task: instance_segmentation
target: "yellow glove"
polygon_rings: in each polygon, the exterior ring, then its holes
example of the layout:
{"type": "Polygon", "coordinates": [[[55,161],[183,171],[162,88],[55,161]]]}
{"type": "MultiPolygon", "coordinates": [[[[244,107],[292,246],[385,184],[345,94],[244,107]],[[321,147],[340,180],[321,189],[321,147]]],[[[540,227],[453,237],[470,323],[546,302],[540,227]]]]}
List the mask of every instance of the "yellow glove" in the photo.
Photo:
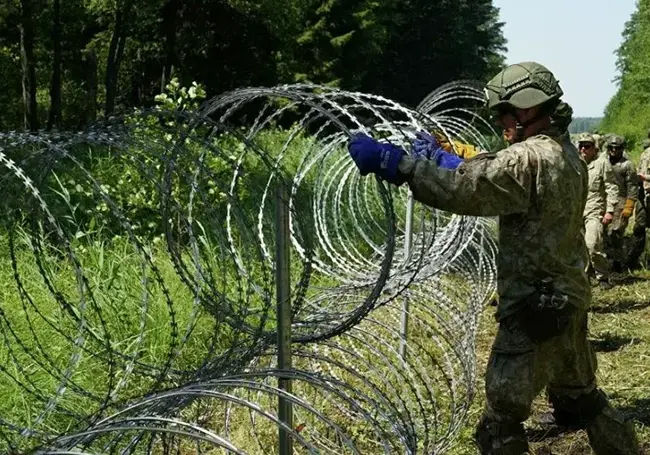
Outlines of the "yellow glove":
{"type": "Polygon", "coordinates": [[[624,218],[629,218],[632,214],[634,209],[635,201],[631,199],[628,198],[625,203],[625,205],[620,215],[624,218]]]}
{"type": "Polygon", "coordinates": [[[450,143],[448,139],[444,135],[437,133],[433,134],[443,149],[449,153],[453,153],[462,158],[467,159],[471,158],[479,153],[478,149],[472,145],[462,143],[457,141],[453,141],[450,143]]]}

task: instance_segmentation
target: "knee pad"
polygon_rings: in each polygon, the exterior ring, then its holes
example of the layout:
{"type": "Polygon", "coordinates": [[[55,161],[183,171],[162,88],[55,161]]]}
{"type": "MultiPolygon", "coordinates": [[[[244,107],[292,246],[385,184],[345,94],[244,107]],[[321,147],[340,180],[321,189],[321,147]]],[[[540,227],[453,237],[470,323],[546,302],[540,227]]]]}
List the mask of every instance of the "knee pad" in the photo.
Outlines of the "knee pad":
{"type": "Polygon", "coordinates": [[[594,389],[593,391],[575,398],[565,395],[559,394],[553,391],[549,391],[549,400],[553,405],[556,422],[560,425],[571,427],[579,427],[584,428],[595,419],[608,404],[605,394],[599,389],[594,389]]]}
{"type": "Polygon", "coordinates": [[[490,419],[484,415],[478,425],[475,434],[475,441],[480,451],[481,455],[523,455],[528,453],[529,447],[522,422],[497,422],[490,419]]]}

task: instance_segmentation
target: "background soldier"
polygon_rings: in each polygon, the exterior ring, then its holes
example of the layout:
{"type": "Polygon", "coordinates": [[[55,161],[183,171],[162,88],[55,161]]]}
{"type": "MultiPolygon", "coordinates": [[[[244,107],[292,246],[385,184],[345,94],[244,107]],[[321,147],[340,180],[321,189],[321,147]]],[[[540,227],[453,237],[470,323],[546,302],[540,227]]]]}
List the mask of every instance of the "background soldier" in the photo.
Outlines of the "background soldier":
{"type": "Polygon", "coordinates": [[[646,241],[646,229],[648,225],[648,204],[650,201],[650,131],[648,131],[648,139],[643,141],[642,146],[644,150],[640,158],[638,168],[638,175],[641,181],[639,188],[638,199],[635,205],[635,219],[632,237],[630,240],[630,247],[628,251],[628,267],[633,270],[641,267],[640,259],[645,249],[646,241]]]}
{"type": "Polygon", "coordinates": [[[591,134],[583,133],[578,138],[579,149],[582,156],[585,160],[588,168],[589,182],[586,206],[584,211],[585,237],[586,244],[589,251],[589,260],[600,286],[607,289],[611,288],[609,281],[608,262],[604,250],[604,242],[605,226],[611,223],[618,200],[618,189],[610,162],[607,160],[597,159],[597,153],[596,142],[591,134]]]}
{"type": "Polygon", "coordinates": [[[443,150],[433,137],[419,132],[417,143],[428,142],[431,150],[426,157],[409,155],[399,147],[359,134],[350,141],[349,152],[363,176],[373,172],[390,183],[400,185],[407,182],[416,199],[430,206],[455,213],[476,216],[499,216],[498,288],[499,300],[496,315],[499,325],[486,372],[486,411],[477,428],[476,441],[483,455],[523,455],[529,448],[522,423],[529,417],[533,400],[546,386],[559,423],[571,421],[586,428],[590,443],[598,455],[638,455],[638,445],[633,427],[611,408],[605,395],[596,385],[596,356],[587,336],[587,319],[591,296],[584,262],[587,252],[583,233],[583,218],[588,182],[587,168],[574,147],[563,147],[561,138],[550,135],[552,114],[563,91],[551,72],[539,63],[526,62],[508,66],[487,84],[488,104],[511,146],[497,153],[483,153],[464,161],[443,150]]]}
{"type": "Polygon", "coordinates": [[[614,218],[610,226],[607,238],[607,253],[613,263],[612,269],[617,272],[622,272],[622,267],[626,262],[624,242],[624,234],[638,198],[639,179],[634,164],[624,154],[626,142],[621,135],[612,135],[607,144],[607,155],[601,158],[610,160],[618,188],[619,201],[614,214],[614,218]]]}

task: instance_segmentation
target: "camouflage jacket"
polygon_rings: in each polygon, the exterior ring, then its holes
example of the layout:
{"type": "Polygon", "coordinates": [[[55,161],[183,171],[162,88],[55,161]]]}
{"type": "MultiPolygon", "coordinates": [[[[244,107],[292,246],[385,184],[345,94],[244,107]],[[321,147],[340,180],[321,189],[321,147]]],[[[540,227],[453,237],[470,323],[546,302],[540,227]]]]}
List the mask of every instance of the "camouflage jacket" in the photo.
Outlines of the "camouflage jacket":
{"type": "MultiPolygon", "coordinates": [[[[621,159],[616,163],[612,164],[614,174],[618,188],[618,195],[619,199],[630,199],[636,201],[638,197],[638,186],[639,180],[636,169],[634,165],[627,155],[623,155],[621,159]]],[[[599,159],[609,160],[608,154],[604,154],[599,159]]],[[[617,207],[617,209],[621,209],[624,207],[617,207]]]]}
{"type": "Polygon", "coordinates": [[[613,171],[611,163],[607,160],[595,158],[588,165],[589,185],[585,210],[584,215],[585,218],[602,218],[605,212],[613,213],[619,200],[619,192],[617,183],[613,171]]]}
{"type": "Polygon", "coordinates": [[[496,153],[483,153],[465,161],[454,171],[440,168],[428,160],[406,156],[399,162],[399,171],[404,174],[416,200],[433,207],[462,215],[483,216],[499,216],[499,250],[497,262],[499,303],[496,316],[498,320],[516,312],[525,304],[525,299],[537,290],[541,279],[552,277],[557,291],[568,295],[571,303],[580,308],[588,308],[591,298],[590,287],[585,271],[586,244],[582,233],[588,181],[586,164],[574,147],[560,144],[561,139],[539,134],[496,153]]]}
{"type": "Polygon", "coordinates": [[[646,193],[650,193],[650,147],[645,149],[640,158],[638,168],[637,170],[639,174],[643,174],[647,178],[643,182],[643,186],[646,193]]]}

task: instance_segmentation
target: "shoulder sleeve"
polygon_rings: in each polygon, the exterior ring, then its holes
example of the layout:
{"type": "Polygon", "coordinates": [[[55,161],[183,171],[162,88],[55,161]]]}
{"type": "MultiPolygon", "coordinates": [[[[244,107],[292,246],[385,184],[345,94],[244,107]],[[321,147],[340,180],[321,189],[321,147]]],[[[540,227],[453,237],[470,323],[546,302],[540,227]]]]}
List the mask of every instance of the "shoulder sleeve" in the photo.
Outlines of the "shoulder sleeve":
{"type": "Polygon", "coordinates": [[[602,169],[602,177],[606,192],[606,211],[612,213],[615,211],[616,206],[618,203],[618,188],[613,169],[609,160],[600,160],[599,163],[602,169]]]}
{"type": "Polygon", "coordinates": [[[404,174],[416,200],[433,207],[458,214],[478,216],[495,216],[526,212],[531,204],[531,195],[538,162],[529,149],[521,144],[516,144],[500,152],[480,154],[464,162],[454,170],[444,169],[429,160],[405,156],[399,164],[399,171],[404,174]]]}
{"type": "Polygon", "coordinates": [[[638,199],[638,191],[639,179],[637,173],[636,168],[632,161],[628,160],[626,163],[626,170],[625,174],[627,194],[627,199],[636,200],[638,199]]]}

